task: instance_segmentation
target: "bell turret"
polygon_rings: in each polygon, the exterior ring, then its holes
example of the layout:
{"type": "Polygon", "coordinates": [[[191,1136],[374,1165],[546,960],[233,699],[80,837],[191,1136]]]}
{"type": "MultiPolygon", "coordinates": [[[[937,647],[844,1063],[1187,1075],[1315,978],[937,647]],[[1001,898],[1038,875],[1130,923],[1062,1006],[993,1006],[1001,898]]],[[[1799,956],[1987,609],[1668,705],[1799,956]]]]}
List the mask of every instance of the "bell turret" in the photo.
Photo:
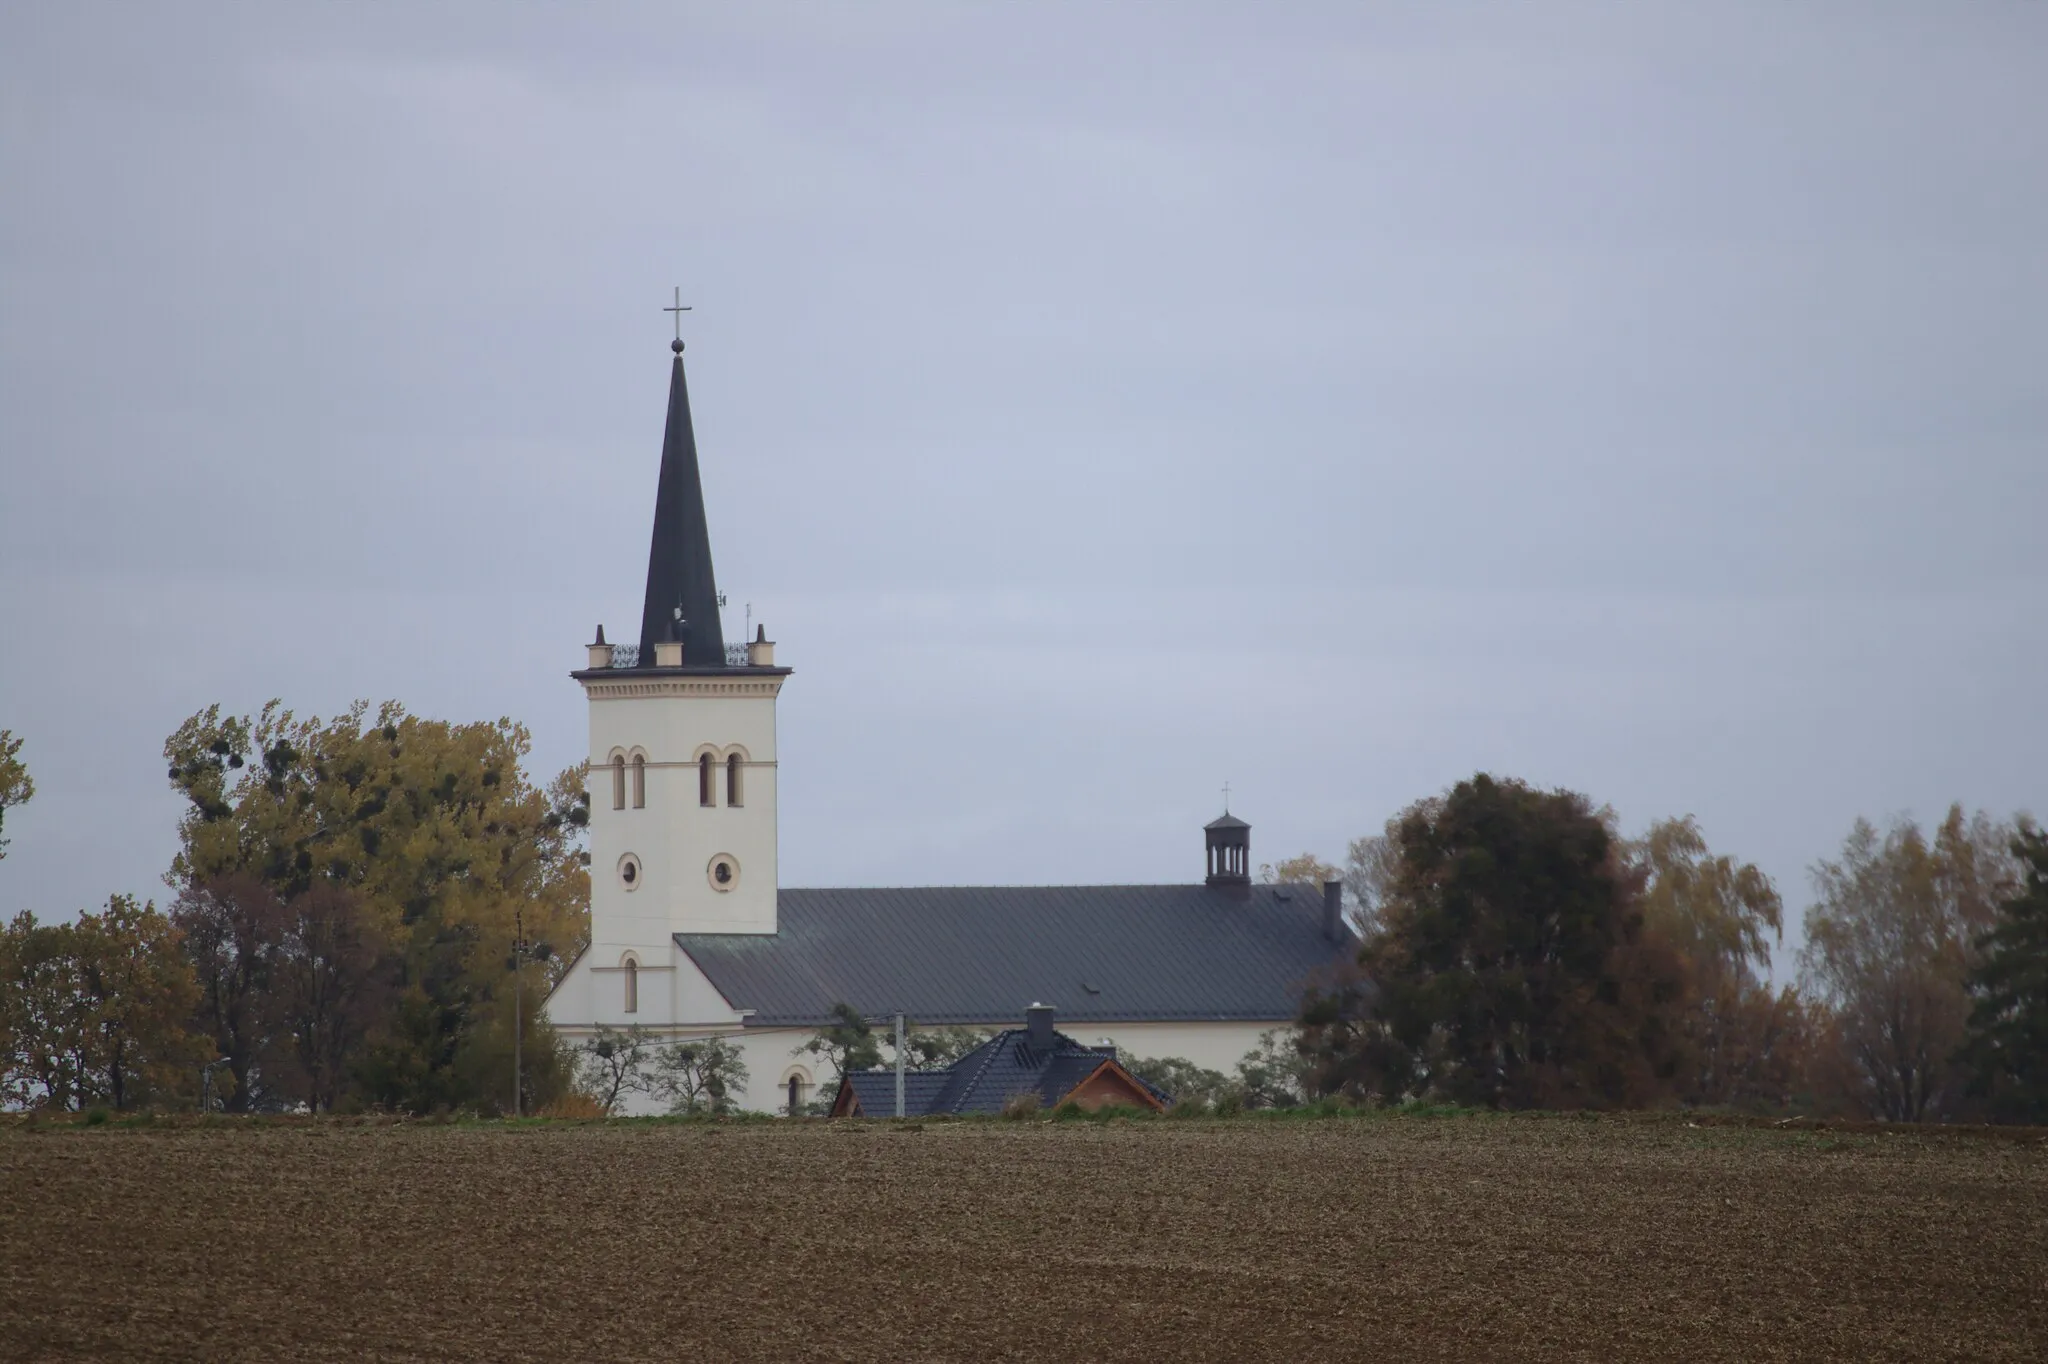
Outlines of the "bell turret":
{"type": "Polygon", "coordinates": [[[1205,826],[1206,860],[1206,884],[1211,886],[1248,887],[1250,883],[1249,824],[1227,812],[1205,826]]]}

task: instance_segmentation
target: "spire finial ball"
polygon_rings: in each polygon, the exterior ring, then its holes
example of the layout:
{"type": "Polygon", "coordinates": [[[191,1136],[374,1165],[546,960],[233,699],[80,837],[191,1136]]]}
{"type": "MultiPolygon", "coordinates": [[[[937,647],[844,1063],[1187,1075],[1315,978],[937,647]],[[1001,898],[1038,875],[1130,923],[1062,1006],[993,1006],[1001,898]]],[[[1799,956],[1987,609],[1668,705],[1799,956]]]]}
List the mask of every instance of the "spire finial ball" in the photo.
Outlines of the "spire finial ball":
{"type": "Polygon", "coordinates": [[[679,339],[675,339],[672,343],[671,347],[673,352],[679,355],[684,351],[684,343],[679,339]]]}

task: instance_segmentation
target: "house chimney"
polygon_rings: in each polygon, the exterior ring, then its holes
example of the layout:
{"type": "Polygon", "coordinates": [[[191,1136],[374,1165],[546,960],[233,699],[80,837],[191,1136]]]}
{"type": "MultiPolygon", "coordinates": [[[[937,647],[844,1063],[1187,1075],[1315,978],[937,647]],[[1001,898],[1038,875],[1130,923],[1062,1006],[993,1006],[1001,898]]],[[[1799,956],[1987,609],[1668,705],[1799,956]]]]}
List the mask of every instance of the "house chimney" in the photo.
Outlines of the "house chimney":
{"type": "Polygon", "coordinates": [[[1323,929],[1325,937],[1332,943],[1341,943],[1346,935],[1343,915],[1343,882],[1339,880],[1328,880],[1323,883],[1323,929]]]}
{"type": "Polygon", "coordinates": [[[1050,1006],[1035,1002],[1026,1009],[1026,1028],[1028,1041],[1034,1048],[1049,1049],[1053,1046],[1055,1010],[1050,1006]]]}
{"type": "Polygon", "coordinates": [[[613,655],[612,646],[606,642],[602,624],[598,624],[594,641],[588,647],[588,666],[592,669],[611,668],[613,655]]]}

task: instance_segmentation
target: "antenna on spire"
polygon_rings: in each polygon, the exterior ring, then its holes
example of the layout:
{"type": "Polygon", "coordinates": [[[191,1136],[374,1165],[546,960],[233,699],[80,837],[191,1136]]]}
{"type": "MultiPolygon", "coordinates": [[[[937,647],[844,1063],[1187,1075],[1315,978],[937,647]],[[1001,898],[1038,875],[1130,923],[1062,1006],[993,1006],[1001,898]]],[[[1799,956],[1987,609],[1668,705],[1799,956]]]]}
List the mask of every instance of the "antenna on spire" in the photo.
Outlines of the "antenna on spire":
{"type": "Polygon", "coordinates": [[[674,305],[662,309],[675,315],[675,338],[672,344],[673,351],[680,355],[685,346],[680,337],[680,316],[681,312],[693,310],[688,306],[680,304],[680,290],[678,285],[674,290],[674,305]]]}

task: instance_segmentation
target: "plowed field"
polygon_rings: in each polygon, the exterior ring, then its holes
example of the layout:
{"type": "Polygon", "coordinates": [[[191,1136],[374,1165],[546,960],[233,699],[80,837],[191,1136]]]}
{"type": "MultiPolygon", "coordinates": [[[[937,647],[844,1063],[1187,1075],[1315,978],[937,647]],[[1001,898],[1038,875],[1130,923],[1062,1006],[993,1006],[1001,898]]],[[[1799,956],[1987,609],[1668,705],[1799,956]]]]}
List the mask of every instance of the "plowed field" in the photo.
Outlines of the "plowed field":
{"type": "Polygon", "coordinates": [[[144,1358],[230,1360],[1246,1359],[2048,1359],[2048,1147],[2038,1138],[1847,1134],[1546,1118],[1396,1119],[1291,1122],[462,1127],[338,1125],[0,1130],[0,1357],[12,1360],[144,1358]]]}

